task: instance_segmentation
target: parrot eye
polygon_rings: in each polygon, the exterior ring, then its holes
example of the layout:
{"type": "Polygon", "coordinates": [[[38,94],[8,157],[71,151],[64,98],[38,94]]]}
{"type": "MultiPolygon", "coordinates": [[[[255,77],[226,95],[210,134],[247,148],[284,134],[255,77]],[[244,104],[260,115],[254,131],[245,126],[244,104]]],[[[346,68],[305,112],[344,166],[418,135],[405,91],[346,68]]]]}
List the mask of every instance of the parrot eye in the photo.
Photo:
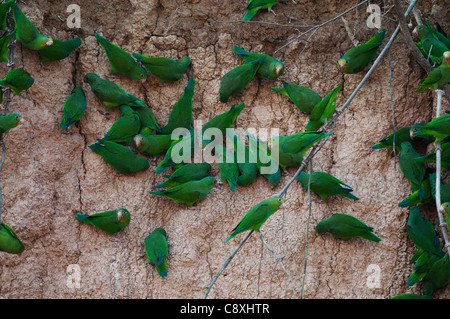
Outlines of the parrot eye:
{"type": "Polygon", "coordinates": [[[278,201],[281,202],[284,200],[281,198],[279,198],[278,201]]]}
{"type": "Polygon", "coordinates": [[[20,116],[15,116],[16,119],[20,118],[18,117],[20,116]]]}

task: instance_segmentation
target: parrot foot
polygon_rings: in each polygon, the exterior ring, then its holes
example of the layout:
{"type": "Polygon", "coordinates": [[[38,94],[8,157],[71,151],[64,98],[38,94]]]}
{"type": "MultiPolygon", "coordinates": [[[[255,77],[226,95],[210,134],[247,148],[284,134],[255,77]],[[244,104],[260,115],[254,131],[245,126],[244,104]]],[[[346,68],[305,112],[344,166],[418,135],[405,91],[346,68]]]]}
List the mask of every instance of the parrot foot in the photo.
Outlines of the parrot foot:
{"type": "Polygon", "coordinates": [[[10,67],[15,65],[15,63],[13,62],[8,62],[7,65],[7,67],[10,67]]]}
{"type": "Polygon", "coordinates": [[[446,227],[447,225],[445,222],[444,223],[440,223],[439,226],[440,227],[446,227]]]}
{"type": "Polygon", "coordinates": [[[117,237],[112,237],[111,240],[113,242],[122,242],[122,239],[121,239],[117,237]]]}
{"type": "Polygon", "coordinates": [[[309,114],[301,112],[300,114],[297,114],[297,117],[304,117],[309,116],[309,114]]]}
{"type": "Polygon", "coordinates": [[[191,210],[201,210],[201,208],[199,207],[193,206],[189,206],[188,209],[191,210]]]}
{"type": "Polygon", "coordinates": [[[67,130],[62,130],[61,133],[67,135],[71,135],[74,133],[68,130],[70,129],[65,129],[67,130]]]}
{"type": "Polygon", "coordinates": [[[8,44],[9,49],[10,48],[14,47],[17,41],[15,40],[14,40],[8,44]]]}
{"type": "Polygon", "coordinates": [[[347,244],[350,244],[346,241],[342,239],[338,238],[337,241],[341,244],[349,245],[347,244]]]}
{"type": "Polygon", "coordinates": [[[97,109],[98,112],[103,115],[109,120],[111,119],[106,115],[109,115],[109,112],[107,111],[103,111],[99,109],[97,109]]]}
{"type": "Polygon", "coordinates": [[[317,203],[321,204],[325,203],[325,201],[321,199],[320,200],[318,199],[313,199],[311,200],[317,203]]]}
{"type": "Polygon", "coordinates": [[[438,151],[438,150],[442,152],[442,147],[441,149],[440,144],[435,144],[435,150],[438,151]]]}
{"type": "Polygon", "coordinates": [[[287,176],[287,175],[292,177],[295,176],[286,170],[285,169],[282,173],[283,176],[287,176]]]}
{"type": "Polygon", "coordinates": [[[111,74],[108,74],[104,76],[108,78],[115,79],[119,77],[116,75],[111,74]]]}
{"type": "Polygon", "coordinates": [[[276,12],[275,14],[274,10],[270,9],[269,11],[272,13],[276,16],[276,12]]]}
{"type": "Polygon", "coordinates": [[[40,69],[37,71],[40,72],[43,70],[45,70],[52,71],[41,62],[40,63],[40,69]]]}

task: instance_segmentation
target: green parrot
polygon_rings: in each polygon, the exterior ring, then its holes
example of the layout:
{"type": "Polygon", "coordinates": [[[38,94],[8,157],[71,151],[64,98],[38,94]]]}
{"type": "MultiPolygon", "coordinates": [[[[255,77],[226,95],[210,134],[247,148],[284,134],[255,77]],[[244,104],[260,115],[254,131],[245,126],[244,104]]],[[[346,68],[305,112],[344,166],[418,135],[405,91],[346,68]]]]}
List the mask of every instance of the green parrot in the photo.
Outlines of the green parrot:
{"type": "MultiPolygon", "coordinates": [[[[441,203],[443,203],[450,202],[450,184],[446,184],[442,183],[442,179],[441,182],[440,189],[441,203]]],[[[435,196],[436,194],[436,173],[433,173],[429,175],[431,190],[431,194],[435,202],[436,198],[435,196]]]]}
{"type": "Polygon", "coordinates": [[[40,50],[53,44],[53,39],[46,36],[41,35],[33,24],[14,3],[13,8],[13,16],[15,24],[15,28],[16,32],[15,34],[16,40],[32,50],[40,50]]]}
{"type": "Polygon", "coordinates": [[[432,199],[431,187],[430,178],[426,178],[420,185],[419,187],[414,187],[412,194],[399,203],[398,207],[409,207],[414,205],[418,205],[430,203],[432,199]]]}
{"type": "Polygon", "coordinates": [[[8,12],[13,4],[14,4],[16,0],[12,0],[4,2],[0,5],[0,30],[4,31],[8,31],[7,20],[7,16],[8,12]]]}
{"type": "Polygon", "coordinates": [[[212,188],[216,185],[217,181],[214,177],[208,176],[200,180],[195,180],[187,182],[165,190],[151,191],[148,193],[155,195],[163,196],[172,200],[176,203],[184,203],[189,206],[193,206],[197,202],[203,199],[208,195],[212,188]]]}
{"type": "Polygon", "coordinates": [[[132,151],[127,147],[117,143],[108,141],[103,142],[98,142],[89,146],[94,152],[102,156],[107,163],[117,172],[122,174],[133,173],[149,168],[150,164],[146,159],[139,157],[132,151]]]}
{"type": "MultiPolygon", "coordinates": [[[[322,172],[312,172],[310,187],[311,191],[321,197],[321,200],[324,201],[330,196],[336,195],[340,195],[354,200],[358,200],[360,199],[350,193],[354,190],[351,187],[335,177],[329,174],[322,172]]],[[[302,172],[298,175],[297,179],[301,184],[304,188],[308,189],[309,179],[309,174],[302,172]]]]}
{"type": "Polygon", "coordinates": [[[57,39],[53,39],[53,44],[42,49],[38,51],[41,57],[41,62],[43,63],[50,60],[55,61],[61,60],[66,58],[76,49],[80,46],[82,42],[81,42],[80,38],[76,37],[65,41],[62,41],[57,39]]]}
{"type": "Polygon", "coordinates": [[[263,9],[267,9],[271,12],[275,14],[272,8],[276,1],[277,0],[249,0],[249,2],[245,8],[246,12],[243,18],[243,21],[247,21],[251,20],[258,11],[263,9]]]}
{"type": "Polygon", "coordinates": [[[271,155],[270,151],[268,147],[268,143],[261,140],[252,136],[248,131],[247,135],[249,146],[249,150],[250,158],[256,159],[257,168],[262,176],[267,179],[271,186],[275,186],[278,184],[281,177],[281,171],[278,162],[274,161],[271,155]],[[263,173],[262,170],[264,168],[268,168],[273,173],[263,173]],[[275,169],[273,169],[272,165],[276,165],[275,169]]]}
{"type": "Polygon", "coordinates": [[[434,90],[439,89],[443,87],[450,82],[450,51],[446,51],[443,55],[443,63],[431,71],[425,79],[421,83],[419,87],[416,91],[418,93],[422,93],[428,89],[432,89],[434,90]]]}
{"type": "Polygon", "coordinates": [[[80,120],[85,111],[87,103],[82,89],[81,87],[75,87],[70,94],[66,100],[64,106],[64,114],[61,121],[60,126],[61,130],[65,130],[75,123],[80,120]]]}
{"type": "Polygon", "coordinates": [[[140,119],[137,113],[130,106],[126,105],[120,105],[121,117],[115,121],[106,134],[102,139],[97,139],[100,143],[108,141],[129,145],[134,136],[138,134],[141,128],[141,124],[140,119]]]}
{"type": "Polygon", "coordinates": [[[279,209],[284,207],[285,200],[280,197],[270,197],[260,202],[249,210],[240,221],[235,228],[231,231],[231,235],[225,241],[225,243],[240,233],[249,230],[253,230],[259,232],[260,228],[269,217],[279,209]]]}
{"type": "Polygon", "coordinates": [[[167,235],[165,230],[162,228],[157,228],[145,238],[144,245],[145,251],[149,262],[154,264],[159,275],[163,278],[167,276],[167,272],[166,259],[168,251],[167,235]]]}
{"type": "Polygon", "coordinates": [[[15,30],[13,30],[10,34],[6,33],[3,34],[0,38],[0,62],[9,62],[8,54],[9,50],[9,47],[11,40],[15,33],[15,30]]]}
{"type": "Polygon", "coordinates": [[[450,263],[448,251],[445,256],[436,261],[426,275],[423,280],[424,288],[424,294],[428,295],[432,295],[434,291],[440,288],[447,286],[450,282],[450,263]]]}
{"type": "Polygon", "coordinates": [[[218,158],[218,166],[220,174],[220,181],[227,180],[230,187],[233,192],[236,192],[236,188],[239,175],[239,170],[234,152],[230,150],[224,146],[219,144],[215,147],[215,151],[218,158]]]}
{"type": "Polygon", "coordinates": [[[138,115],[141,123],[141,127],[147,127],[151,129],[152,130],[159,130],[159,126],[153,113],[152,110],[141,102],[139,105],[134,104],[130,105],[133,109],[138,115]]]}
{"type": "Polygon", "coordinates": [[[231,130],[227,130],[227,136],[232,140],[234,151],[236,155],[236,160],[239,172],[239,175],[237,181],[237,185],[243,186],[250,185],[256,178],[258,174],[257,160],[250,152],[249,148],[245,145],[245,141],[241,141],[238,135],[234,134],[233,130],[229,129],[231,130]]]}
{"type": "Polygon", "coordinates": [[[128,94],[120,87],[115,83],[111,81],[102,78],[94,73],[88,73],[85,77],[90,86],[92,91],[97,98],[103,102],[108,111],[112,108],[122,105],[129,105],[135,107],[146,107],[145,104],[136,97],[134,95],[128,94]]]}
{"type": "Polygon", "coordinates": [[[174,129],[179,128],[183,128],[190,129],[192,122],[192,112],[193,106],[192,101],[194,92],[195,80],[191,77],[188,82],[185,88],[183,93],[180,98],[174,106],[171,113],[169,117],[168,124],[159,130],[157,134],[171,134],[174,129]]]}
{"type": "Polygon", "coordinates": [[[417,248],[434,254],[438,256],[442,256],[442,251],[441,253],[442,246],[438,241],[434,227],[430,221],[426,219],[421,216],[419,208],[416,206],[410,207],[410,212],[409,217],[407,223],[407,232],[410,239],[416,246],[417,248]]]}
{"type": "Polygon", "coordinates": [[[13,230],[4,223],[2,221],[0,224],[0,251],[3,251],[12,254],[19,254],[23,252],[25,247],[24,245],[19,239],[13,230]]]}
{"type": "Polygon", "coordinates": [[[409,287],[414,285],[426,276],[429,271],[435,262],[443,256],[438,256],[432,253],[423,250],[419,250],[417,258],[415,261],[414,270],[408,279],[407,284],[409,287]]]}
{"type": "Polygon", "coordinates": [[[158,188],[162,188],[175,186],[194,180],[200,180],[206,177],[211,169],[211,165],[208,163],[203,163],[197,164],[193,163],[189,163],[184,165],[177,169],[170,175],[164,175],[164,177],[168,179],[164,182],[153,187],[158,188]]]}
{"type": "Polygon", "coordinates": [[[450,202],[447,201],[442,204],[439,210],[444,216],[447,229],[450,233],[450,202]]]}
{"type": "Polygon", "coordinates": [[[210,138],[204,137],[206,130],[210,128],[216,128],[220,130],[223,137],[226,137],[226,128],[232,128],[237,118],[242,111],[244,107],[244,102],[237,105],[233,105],[229,110],[214,117],[202,126],[203,146],[204,146],[211,142],[210,138]]]}
{"type": "Polygon", "coordinates": [[[133,137],[134,143],[139,152],[144,155],[153,157],[158,155],[168,149],[171,145],[173,141],[171,135],[147,135],[143,134],[141,129],[141,133],[133,137]]]}
{"type": "MultiPolygon", "coordinates": [[[[447,170],[450,166],[450,142],[443,142],[440,146],[442,151],[441,152],[441,167],[443,171],[447,170]]],[[[436,156],[435,149],[432,149],[429,153],[424,156],[418,157],[417,156],[414,160],[418,162],[436,163],[436,156]]]]}
{"type": "Polygon", "coordinates": [[[279,76],[283,75],[285,70],[284,68],[284,64],[280,61],[267,54],[255,53],[246,51],[239,47],[235,45],[232,51],[239,55],[246,63],[256,61],[262,58],[263,60],[259,68],[256,73],[256,76],[262,79],[271,80],[277,80],[279,76]]]}
{"type": "MultiPolygon", "coordinates": [[[[303,159],[306,155],[306,153],[315,143],[324,138],[331,135],[331,133],[315,132],[299,132],[288,136],[280,136],[272,137],[268,142],[268,146],[271,150],[271,154],[276,153],[278,154],[278,163],[282,170],[286,170],[287,167],[295,167],[300,166],[303,159]]],[[[272,159],[276,160],[276,158],[272,154],[272,159]]]]}
{"type": "Polygon", "coordinates": [[[445,52],[450,50],[447,46],[436,37],[435,37],[431,28],[425,25],[418,25],[413,29],[413,34],[418,36],[420,38],[421,48],[422,48],[426,58],[428,58],[428,56],[432,56],[436,58],[441,58],[444,53],[445,52]]]}
{"type": "Polygon", "coordinates": [[[450,114],[444,114],[432,120],[424,125],[420,124],[413,125],[410,130],[410,135],[412,139],[418,136],[422,137],[428,135],[432,136],[435,138],[434,142],[436,145],[440,143],[447,137],[450,135],[450,114]]]}
{"type": "Polygon", "coordinates": [[[251,82],[259,68],[261,67],[263,60],[262,58],[257,60],[248,62],[240,65],[234,68],[229,71],[222,77],[220,86],[219,91],[219,98],[220,102],[225,103],[229,100],[229,97],[236,94],[243,93],[248,84],[251,82]]]}
{"type": "Polygon", "coordinates": [[[16,127],[21,123],[22,117],[20,114],[16,113],[12,113],[7,115],[0,114],[0,136],[4,133],[11,129],[16,127]]]}
{"type": "Polygon", "coordinates": [[[4,78],[0,80],[0,85],[8,87],[13,90],[13,94],[14,96],[25,90],[29,88],[34,84],[34,80],[27,71],[21,68],[10,70],[4,78]]]}
{"type": "Polygon", "coordinates": [[[332,90],[327,96],[314,106],[310,114],[309,122],[307,124],[305,130],[310,132],[318,130],[330,120],[334,113],[336,108],[336,101],[338,93],[341,88],[343,83],[332,90]]]}
{"type": "Polygon", "coordinates": [[[277,88],[271,88],[272,90],[281,94],[289,97],[289,98],[298,109],[302,113],[310,114],[314,107],[314,106],[318,104],[322,99],[319,94],[309,88],[291,83],[286,82],[282,80],[281,81],[283,85],[285,87],[281,89],[277,88]]]}
{"type": "Polygon", "coordinates": [[[114,234],[124,229],[130,222],[131,217],[129,211],[124,208],[120,208],[116,210],[106,211],[89,215],[83,214],[76,214],[75,218],[82,222],[95,226],[97,228],[110,234],[114,234]]]}
{"type": "Polygon", "coordinates": [[[414,159],[420,156],[414,149],[410,142],[405,141],[401,145],[401,151],[399,157],[399,163],[400,169],[405,177],[409,180],[412,187],[416,186],[420,186],[425,178],[426,168],[425,163],[416,161],[414,159]]]}
{"type": "Polygon", "coordinates": [[[420,296],[416,294],[412,293],[403,293],[405,294],[400,294],[392,297],[389,299],[432,299],[432,297],[428,295],[424,295],[420,296]]]}
{"type": "Polygon", "coordinates": [[[169,58],[163,57],[148,57],[137,53],[133,53],[133,55],[137,61],[142,63],[149,73],[157,77],[159,81],[164,82],[172,82],[180,80],[188,67],[191,63],[190,57],[185,56],[177,61],[169,58]]]}
{"type": "MultiPolygon", "coordinates": [[[[381,140],[378,143],[370,148],[374,149],[393,148],[394,136],[395,135],[395,145],[396,151],[400,152],[401,150],[401,143],[404,142],[409,142],[414,146],[419,143],[423,142],[423,140],[419,138],[415,139],[411,139],[410,132],[410,127],[404,127],[395,131],[395,134],[393,133],[390,134],[381,140]]],[[[420,123],[422,125],[426,123],[420,123]]]]}
{"type": "Polygon", "coordinates": [[[134,79],[147,79],[147,74],[144,68],[137,63],[131,55],[122,49],[112,43],[108,41],[99,34],[95,32],[94,36],[102,47],[110,63],[110,74],[118,73],[126,77],[134,79]]]}
{"type": "Polygon", "coordinates": [[[327,232],[331,233],[335,237],[341,239],[345,241],[349,239],[354,237],[358,237],[379,243],[382,240],[373,233],[372,234],[373,228],[368,226],[358,219],[350,215],[345,214],[335,213],[330,218],[323,220],[316,225],[316,231],[320,234],[327,232]]]}
{"type": "Polygon", "coordinates": [[[374,58],[385,37],[385,29],[382,29],[373,36],[370,40],[365,43],[356,46],[348,50],[338,62],[340,68],[343,73],[348,74],[353,74],[358,73],[364,70],[371,62],[374,58]]]}
{"type": "MultiPolygon", "coordinates": [[[[193,130],[189,130],[190,134],[176,139],[171,141],[168,149],[163,159],[160,163],[156,168],[155,173],[160,173],[165,170],[171,167],[178,168],[182,166],[186,162],[191,162],[191,158],[195,151],[195,134],[193,130]],[[186,157],[189,157],[189,161],[185,161],[184,152],[188,148],[191,153],[186,155],[186,157]],[[174,161],[173,154],[176,158],[174,161]],[[176,153],[172,154],[173,150],[176,153]],[[178,150],[178,152],[175,151],[178,150]]],[[[170,135],[171,139],[173,137],[170,135]]]]}
{"type": "Polygon", "coordinates": [[[446,33],[442,28],[438,22],[435,23],[436,27],[435,28],[430,25],[427,20],[427,26],[432,29],[433,33],[434,33],[436,38],[440,40],[442,42],[450,49],[450,39],[446,33]]]}

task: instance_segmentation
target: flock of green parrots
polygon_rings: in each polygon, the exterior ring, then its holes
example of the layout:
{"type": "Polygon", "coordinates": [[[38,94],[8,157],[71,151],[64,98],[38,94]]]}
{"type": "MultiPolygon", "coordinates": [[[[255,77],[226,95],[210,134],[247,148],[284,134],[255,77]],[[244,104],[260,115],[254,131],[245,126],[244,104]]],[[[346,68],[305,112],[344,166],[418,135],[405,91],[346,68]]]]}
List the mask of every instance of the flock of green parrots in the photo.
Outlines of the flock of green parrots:
{"type": "MultiPolygon", "coordinates": [[[[331,135],[320,130],[336,112],[336,101],[342,83],[323,98],[311,89],[281,80],[283,88],[271,88],[276,92],[288,97],[300,112],[309,115],[309,120],[304,131],[287,136],[277,136],[263,142],[247,132],[248,144],[230,130],[244,107],[244,103],[232,106],[229,110],[210,119],[202,128],[202,134],[209,128],[216,128],[233,141],[233,150],[217,145],[214,150],[219,159],[220,182],[208,175],[211,169],[210,163],[190,163],[176,160],[174,151],[182,144],[194,151],[197,142],[202,150],[212,141],[204,135],[199,142],[192,127],[192,104],[195,80],[190,78],[178,102],[174,105],[166,125],[162,127],[158,124],[151,109],[135,96],[127,93],[115,83],[94,73],[87,73],[85,79],[95,96],[106,106],[106,113],[116,108],[120,109],[121,116],[98,141],[88,147],[98,154],[119,174],[128,174],[149,169],[149,161],[135,153],[150,157],[166,153],[156,169],[156,174],[172,168],[172,174],[163,176],[167,179],[154,187],[150,194],[192,206],[206,197],[212,188],[226,180],[234,193],[238,186],[250,185],[259,174],[266,178],[270,185],[277,185],[283,172],[289,167],[300,167],[308,151],[315,143],[331,135]],[[269,164],[270,160],[277,160],[277,171],[270,174],[260,174],[261,169],[269,164]],[[172,132],[182,127],[189,133],[172,140],[172,132]],[[235,154],[238,148],[245,150],[245,161],[238,161],[235,154]]],[[[417,141],[435,138],[435,143],[440,143],[443,151],[443,167],[450,167],[450,148],[445,140],[450,132],[450,115],[445,115],[428,123],[422,123],[395,132],[395,146],[400,152],[400,168],[411,183],[412,194],[398,206],[412,208],[407,232],[419,249],[412,261],[416,262],[412,284],[424,277],[427,296],[443,284],[442,279],[433,267],[449,270],[448,253],[444,256],[431,223],[421,218],[417,206],[431,201],[433,178],[426,174],[425,162],[432,162],[434,158],[432,153],[421,157],[413,148],[417,141]],[[421,227],[428,231],[425,239],[421,227]]],[[[82,43],[79,38],[62,41],[42,35],[16,5],[15,0],[10,0],[0,5],[0,29],[6,32],[0,39],[0,61],[8,62],[8,49],[12,37],[25,46],[40,53],[42,62],[67,58],[82,43]],[[10,9],[13,15],[16,29],[8,33],[6,18],[10,9]]],[[[119,74],[134,79],[145,79],[152,74],[162,82],[180,81],[192,61],[186,56],[177,61],[163,57],[150,57],[135,53],[131,55],[96,33],[94,35],[107,57],[110,65],[110,74],[119,74]]],[[[242,93],[255,76],[260,79],[275,81],[284,73],[284,63],[266,54],[249,52],[235,45],[233,51],[243,59],[244,63],[232,69],[222,77],[218,98],[224,103],[233,95],[242,93]]],[[[421,84],[418,92],[441,87],[450,81],[450,55],[447,44],[440,51],[434,38],[449,41],[444,32],[428,25],[415,28],[421,40],[418,44],[424,55],[431,58],[436,67],[421,84]]],[[[343,241],[356,236],[378,243],[381,239],[372,233],[373,229],[354,217],[346,214],[334,214],[316,225],[317,233],[328,232],[343,241]]],[[[374,58],[386,35],[383,28],[369,40],[348,50],[337,63],[344,74],[359,73],[366,69],[374,58]]],[[[311,176],[303,172],[296,178],[302,186],[317,195],[324,201],[330,196],[340,195],[353,200],[359,199],[352,194],[353,189],[337,178],[324,172],[313,172],[311,176]]],[[[285,199],[275,196],[262,201],[250,209],[232,231],[225,243],[241,232],[252,230],[257,231],[273,213],[284,206],[285,199]]],[[[90,214],[77,214],[75,218],[110,234],[123,230],[130,223],[131,215],[126,208],[90,214]]],[[[161,277],[167,276],[166,258],[168,249],[166,230],[158,227],[145,238],[144,245],[149,262],[153,263],[161,277]]],[[[65,102],[60,128],[65,132],[83,116],[87,103],[82,87],[75,87],[65,102]]],[[[13,69],[0,82],[0,86],[10,88],[15,95],[30,87],[34,81],[24,69],[13,69]]],[[[0,222],[0,250],[15,254],[24,251],[24,245],[6,224],[0,222]]],[[[248,21],[261,9],[271,10],[276,1],[249,0],[243,20],[248,21]]],[[[0,115],[0,134],[17,126],[22,118],[20,114],[0,115]]],[[[392,147],[394,138],[392,133],[372,148],[392,147]]],[[[446,204],[441,205],[443,212],[450,211],[450,188],[446,204]]]]}

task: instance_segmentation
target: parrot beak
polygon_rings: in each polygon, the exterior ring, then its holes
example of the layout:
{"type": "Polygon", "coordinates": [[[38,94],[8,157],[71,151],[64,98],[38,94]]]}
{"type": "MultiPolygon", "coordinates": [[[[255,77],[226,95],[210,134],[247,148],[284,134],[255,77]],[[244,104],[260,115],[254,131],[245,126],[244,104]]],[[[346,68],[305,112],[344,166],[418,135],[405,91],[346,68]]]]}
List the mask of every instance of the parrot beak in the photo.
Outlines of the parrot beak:
{"type": "Polygon", "coordinates": [[[417,27],[413,29],[415,30],[412,31],[412,34],[417,37],[418,37],[417,27]]]}
{"type": "Polygon", "coordinates": [[[439,212],[445,215],[448,213],[446,211],[444,205],[441,205],[439,208],[439,212]]]}
{"type": "Polygon", "coordinates": [[[410,131],[410,138],[413,139],[415,138],[414,131],[410,131]]]}
{"type": "Polygon", "coordinates": [[[275,72],[278,76],[279,75],[282,69],[282,66],[280,65],[276,65],[275,68],[275,72]]]}
{"type": "Polygon", "coordinates": [[[23,117],[20,117],[20,119],[18,123],[19,124],[23,123],[24,120],[23,117]]]}
{"type": "Polygon", "coordinates": [[[136,139],[135,137],[135,141],[134,139],[137,148],[138,148],[140,147],[142,143],[142,139],[141,137],[137,137],[136,139]]]}
{"type": "Polygon", "coordinates": [[[123,220],[123,215],[122,211],[119,211],[118,214],[118,220],[121,222],[123,222],[124,218],[123,220]]]}
{"type": "Polygon", "coordinates": [[[285,201],[283,198],[281,201],[282,204],[278,207],[281,209],[284,209],[286,206],[285,201]]]}
{"type": "Polygon", "coordinates": [[[52,45],[53,43],[53,41],[50,37],[49,39],[44,45],[44,47],[47,47],[52,45]]]}
{"type": "Polygon", "coordinates": [[[341,60],[338,62],[341,69],[343,72],[346,68],[346,62],[345,60],[341,60]]]}

